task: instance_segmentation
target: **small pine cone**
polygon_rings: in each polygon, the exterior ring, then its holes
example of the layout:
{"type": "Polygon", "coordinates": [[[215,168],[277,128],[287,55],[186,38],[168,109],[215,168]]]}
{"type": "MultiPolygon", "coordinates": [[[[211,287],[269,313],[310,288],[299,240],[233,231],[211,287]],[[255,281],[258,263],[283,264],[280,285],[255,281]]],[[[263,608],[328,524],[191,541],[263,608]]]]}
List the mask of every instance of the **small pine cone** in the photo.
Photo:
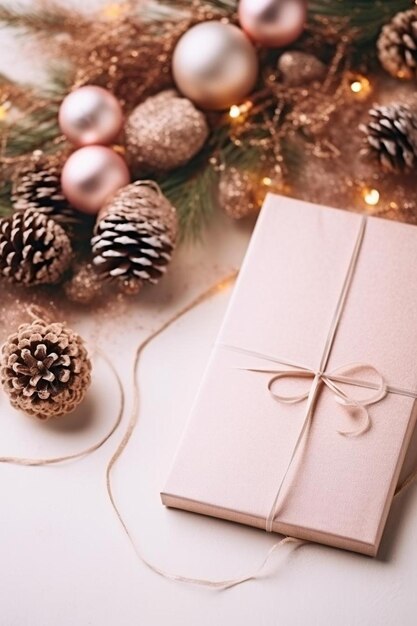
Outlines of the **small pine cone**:
{"type": "Polygon", "coordinates": [[[48,323],[40,319],[21,325],[16,332],[9,337],[3,346],[1,356],[0,378],[2,386],[9,397],[12,406],[29,414],[43,420],[64,415],[74,410],[83,399],[91,381],[91,363],[81,337],[62,323],[48,323]]]}
{"type": "Polygon", "coordinates": [[[417,8],[413,8],[399,13],[387,24],[383,27],[377,43],[378,55],[380,61],[385,70],[389,72],[393,77],[411,79],[417,76],[417,8]]]}
{"type": "Polygon", "coordinates": [[[20,169],[13,184],[11,199],[15,211],[24,211],[31,210],[51,217],[65,228],[81,222],[80,213],[70,206],[61,189],[60,176],[60,169],[57,164],[44,159],[34,159],[20,169]]]}
{"type": "Polygon", "coordinates": [[[26,286],[33,286],[43,284],[53,284],[59,282],[70,265],[72,260],[72,250],[70,241],[63,228],[53,220],[44,215],[30,210],[23,212],[16,212],[7,218],[0,220],[0,276],[12,282],[26,286]]]}
{"type": "Polygon", "coordinates": [[[398,104],[375,107],[369,111],[370,121],[360,126],[360,130],[364,133],[367,145],[365,152],[372,154],[378,159],[383,169],[389,172],[402,172],[410,170],[417,165],[417,115],[407,106],[398,104]]]}
{"type": "Polygon", "coordinates": [[[137,293],[144,282],[155,283],[165,272],[175,246],[178,227],[176,210],[162,194],[157,186],[151,183],[139,182],[127,186],[118,192],[104,208],[99,215],[92,241],[93,263],[100,277],[104,280],[112,280],[117,282],[122,292],[129,294],[137,293]]]}

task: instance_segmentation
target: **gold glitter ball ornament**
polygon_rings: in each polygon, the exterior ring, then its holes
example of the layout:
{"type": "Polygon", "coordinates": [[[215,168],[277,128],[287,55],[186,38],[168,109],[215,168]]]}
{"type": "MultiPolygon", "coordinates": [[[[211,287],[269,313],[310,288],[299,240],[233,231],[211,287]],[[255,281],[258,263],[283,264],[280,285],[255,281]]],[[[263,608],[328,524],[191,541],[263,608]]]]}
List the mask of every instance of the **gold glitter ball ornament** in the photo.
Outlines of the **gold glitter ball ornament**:
{"type": "Polygon", "coordinates": [[[150,97],[134,109],[129,117],[125,128],[127,153],[132,165],[147,171],[165,171],[174,169],[188,162],[202,148],[209,134],[209,130],[205,116],[201,111],[197,110],[191,101],[178,95],[174,90],[167,90],[150,97]]]}
{"type": "Polygon", "coordinates": [[[249,172],[233,167],[229,167],[222,174],[219,185],[219,194],[218,198],[220,207],[224,210],[227,215],[233,219],[238,220],[253,214],[258,210],[256,177],[249,172]]]}
{"type": "Polygon", "coordinates": [[[83,340],[79,335],[62,323],[51,323],[38,319],[32,322],[21,325],[15,334],[10,335],[2,348],[1,356],[0,375],[1,383],[13,407],[39,419],[43,420],[64,415],[74,410],[82,402],[91,380],[91,364],[83,340]]]}
{"type": "Polygon", "coordinates": [[[324,79],[326,75],[326,66],[318,58],[313,55],[299,51],[287,51],[280,56],[277,63],[277,67],[283,82],[287,85],[293,87],[297,87],[309,84],[313,82],[320,81],[324,79]]]}

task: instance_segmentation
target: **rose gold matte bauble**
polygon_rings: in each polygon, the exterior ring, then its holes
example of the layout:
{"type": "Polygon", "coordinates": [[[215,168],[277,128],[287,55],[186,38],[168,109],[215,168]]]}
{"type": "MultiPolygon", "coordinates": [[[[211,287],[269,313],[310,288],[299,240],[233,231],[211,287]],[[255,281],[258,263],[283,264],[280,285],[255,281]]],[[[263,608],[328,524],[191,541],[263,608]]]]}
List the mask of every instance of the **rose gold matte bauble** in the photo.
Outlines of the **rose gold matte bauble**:
{"type": "Polygon", "coordinates": [[[223,110],[239,102],[249,94],[255,85],[258,73],[258,63],[256,51],[246,35],[237,26],[217,21],[209,21],[200,23],[192,27],[181,37],[174,51],[172,65],[173,76],[179,91],[203,109],[223,110]]]}
{"type": "Polygon", "coordinates": [[[75,146],[82,146],[98,144],[106,145],[115,140],[123,125],[123,115],[121,107],[118,101],[112,93],[101,87],[92,85],[88,85],[78,89],[67,95],[60,106],[59,115],[59,124],[62,132],[75,146]]]}
{"type": "Polygon", "coordinates": [[[253,41],[267,47],[273,48],[284,47],[295,41],[303,33],[307,12],[307,0],[239,0],[238,15],[241,27],[253,41]]]}
{"type": "Polygon", "coordinates": [[[96,214],[113,194],[130,182],[130,174],[124,159],[111,149],[103,146],[87,146],[76,151],[69,157],[63,168],[61,182],[63,192],[71,205],[83,212],[90,214],[96,214]]]}

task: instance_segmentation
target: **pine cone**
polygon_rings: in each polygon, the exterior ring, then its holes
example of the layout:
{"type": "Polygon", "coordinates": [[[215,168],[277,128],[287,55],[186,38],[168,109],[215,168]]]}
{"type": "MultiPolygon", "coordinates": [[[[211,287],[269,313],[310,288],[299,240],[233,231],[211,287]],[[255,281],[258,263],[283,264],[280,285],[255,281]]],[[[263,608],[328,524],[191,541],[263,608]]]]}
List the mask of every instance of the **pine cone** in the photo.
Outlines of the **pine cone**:
{"type": "Polygon", "coordinates": [[[44,215],[30,210],[23,212],[16,212],[11,217],[0,220],[0,275],[12,282],[28,286],[43,284],[53,284],[58,282],[69,267],[72,260],[72,250],[70,240],[64,230],[53,220],[44,215]]]}
{"type": "Polygon", "coordinates": [[[61,189],[59,166],[53,161],[45,159],[34,159],[20,169],[13,184],[11,199],[15,210],[20,211],[32,210],[51,217],[65,228],[81,222],[80,213],[70,206],[61,189]]]}
{"type": "Polygon", "coordinates": [[[360,129],[366,135],[367,148],[365,152],[372,153],[376,156],[384,170],[391,172],[400,172],[409,170],[417,166],[417,115],[406,105],[396,105],[375,107],[369,111],[370,121],[366,124],[361,124],[360,129]]]}
{"type": "Polygon", "coordinates": [[[12,406],[42,420],[63,415],[73,411],[83,399],[91,380],[91,363],[81,337],[62,323],[49,323],[38,319],[31,323],[21,325],[16,332],[8,338],[2,349],[0,373],[1,384],[8,395],[12,406]]]}
{"type": "Polygon", "coordinates": [[[383,27],[377,43],[378,55],[380,61],[385,70],[395,77],[411,79],[417,75],[417,7],[410,10],[398,13],[391,21],[383,27]]]}
{"type": "Polygon", "coordinates": [[[155,283],[165,272],[175,246],[178,227],[176,210],[161,193],[156,185],[144,183],[134,183],[120,190],[104,208],[99,215],[92,241],[93,259],[94,266],[102,279],[117,281],[121,290],[127,293],[137,293],[144,282],[155,283]]]}

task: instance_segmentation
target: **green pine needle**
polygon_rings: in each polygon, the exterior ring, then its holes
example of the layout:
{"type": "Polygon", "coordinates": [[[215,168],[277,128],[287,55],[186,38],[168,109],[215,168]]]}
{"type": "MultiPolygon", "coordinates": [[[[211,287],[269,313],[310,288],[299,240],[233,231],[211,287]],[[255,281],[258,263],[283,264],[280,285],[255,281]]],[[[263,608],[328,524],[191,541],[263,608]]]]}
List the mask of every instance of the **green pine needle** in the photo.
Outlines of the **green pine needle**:
{"type": "MultiPolygon", "coordinates": [[[[11,182],[0,179],[0,217],[5,217],[11,214],[12,210],[11,197],[11,182]]],[[[0,175],[1,178],[1,172],[0,175]]]]}
{"type": "Polygon", "coordinates": [[[46,6],[41,6],[41,2],[36,9],[36,4],[30,8],[26,6],[15,3],[13,8],[8,2],[6,5],[0,5],[0,23],[5,26],[23,29],[35,34],[50,35],[61,33],[65,30],[65,26],[70,12],[61,5],[57,3],[50,3],[46,6]]]}
{"type": "Polygon", "coordinates": [[[356,42],[363,44],[370,44],[376,39],[383,25],[387,23],[396,13],[412,8],[415,4],[410,0],[310,0],[308,4],[309,18],[312,22],[316,22],[321,18],[339,19],[346,22],[347,28],[354,31],[356,42]]]}

